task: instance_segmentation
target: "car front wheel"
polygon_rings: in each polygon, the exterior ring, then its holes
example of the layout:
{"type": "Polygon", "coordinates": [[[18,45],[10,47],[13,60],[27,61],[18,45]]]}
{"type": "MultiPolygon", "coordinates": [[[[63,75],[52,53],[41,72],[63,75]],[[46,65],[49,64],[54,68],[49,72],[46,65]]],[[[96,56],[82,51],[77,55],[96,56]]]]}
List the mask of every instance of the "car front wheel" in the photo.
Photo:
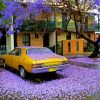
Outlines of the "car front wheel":
{"type": "Polygon", "coordinates": [[[3,61],[3,67],[6,68],[6,64],[4,60],[3,61]]]}
{"type": "Polygon", "coordinates": [[[26,78],[26,72],[24,68],[23,67],[19,67],[21,68],[19,69],[21,78],[24,78],[22,79],[26,78]]]}

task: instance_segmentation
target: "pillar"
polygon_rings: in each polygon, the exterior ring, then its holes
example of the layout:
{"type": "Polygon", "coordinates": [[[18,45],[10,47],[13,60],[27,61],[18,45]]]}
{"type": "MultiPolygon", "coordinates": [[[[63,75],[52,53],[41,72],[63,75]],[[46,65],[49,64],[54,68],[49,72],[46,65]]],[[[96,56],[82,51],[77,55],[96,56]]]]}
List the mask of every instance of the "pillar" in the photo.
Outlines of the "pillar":
{"type": "Polygon", "coordinates": [[[14,48],[14,34],[9,34],[11,35],[7,35],[6,38],[6,42],[7,48],[6,46],[7,52],[7,53],[11,52],[14,48]]]}

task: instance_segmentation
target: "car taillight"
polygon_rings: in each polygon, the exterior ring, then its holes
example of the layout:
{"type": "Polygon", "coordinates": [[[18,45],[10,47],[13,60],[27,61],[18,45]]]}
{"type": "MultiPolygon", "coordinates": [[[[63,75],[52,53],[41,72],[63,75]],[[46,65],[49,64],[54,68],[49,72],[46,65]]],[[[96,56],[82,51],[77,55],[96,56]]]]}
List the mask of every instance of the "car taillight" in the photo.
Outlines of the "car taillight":
{"type": "Polygon", "coordinates": [[[63,64],[68,64],[68,61],[65,61],[61,64],[65,65],[63,64]]]}
{"type": "Polygon", "coordinates": [[[32,67],[37,68],[42,68],[43,66],[43,64],[32,64],[32,67]]]}

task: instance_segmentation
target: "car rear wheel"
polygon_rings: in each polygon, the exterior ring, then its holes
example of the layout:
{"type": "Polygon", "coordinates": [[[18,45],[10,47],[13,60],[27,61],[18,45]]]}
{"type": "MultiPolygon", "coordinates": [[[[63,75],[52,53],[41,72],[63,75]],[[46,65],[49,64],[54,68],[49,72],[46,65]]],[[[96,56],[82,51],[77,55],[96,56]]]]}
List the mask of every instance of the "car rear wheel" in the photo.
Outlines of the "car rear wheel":
{"type": "Polygon", "coordinates": [[[25,79],[26,77],[26,72],[24,68],[22,67],[19,68],[21,78],[25,79]]]}

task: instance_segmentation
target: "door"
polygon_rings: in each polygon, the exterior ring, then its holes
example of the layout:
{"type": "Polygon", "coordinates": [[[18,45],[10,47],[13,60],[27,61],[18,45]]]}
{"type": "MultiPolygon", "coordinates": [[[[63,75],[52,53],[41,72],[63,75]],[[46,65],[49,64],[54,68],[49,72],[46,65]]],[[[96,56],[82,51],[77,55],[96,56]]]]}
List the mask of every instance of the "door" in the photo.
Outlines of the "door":
{"type": "Polygon", "coordinates": [[[45,47],[49,47],[49,34],[47,32],[45,35],[44,33],[43,42],[43,46],[45,47]]]}
{"type": "Polygon", "coordinates": [[[5,32],[3,32],[3,36],[0,37],[0,55],[7,53],[6,52],[6,39],[5,32]]]}
{"type": "Polygon", "coordinates": [[[6,60],[6,64],[11,67],[13,66],[13,62],[12,61],[13,57],[15,54],[17,50],[16,48],[14,49],[7,55],[6,60]]]}
{"type": "Polygon", "coordinates": [[[11,59],[12,65],[12,66],[14,69],[18,69],[19,61],[19,60],[21,56],[21,48],[17,48],[14,53],[11,59]]]}

